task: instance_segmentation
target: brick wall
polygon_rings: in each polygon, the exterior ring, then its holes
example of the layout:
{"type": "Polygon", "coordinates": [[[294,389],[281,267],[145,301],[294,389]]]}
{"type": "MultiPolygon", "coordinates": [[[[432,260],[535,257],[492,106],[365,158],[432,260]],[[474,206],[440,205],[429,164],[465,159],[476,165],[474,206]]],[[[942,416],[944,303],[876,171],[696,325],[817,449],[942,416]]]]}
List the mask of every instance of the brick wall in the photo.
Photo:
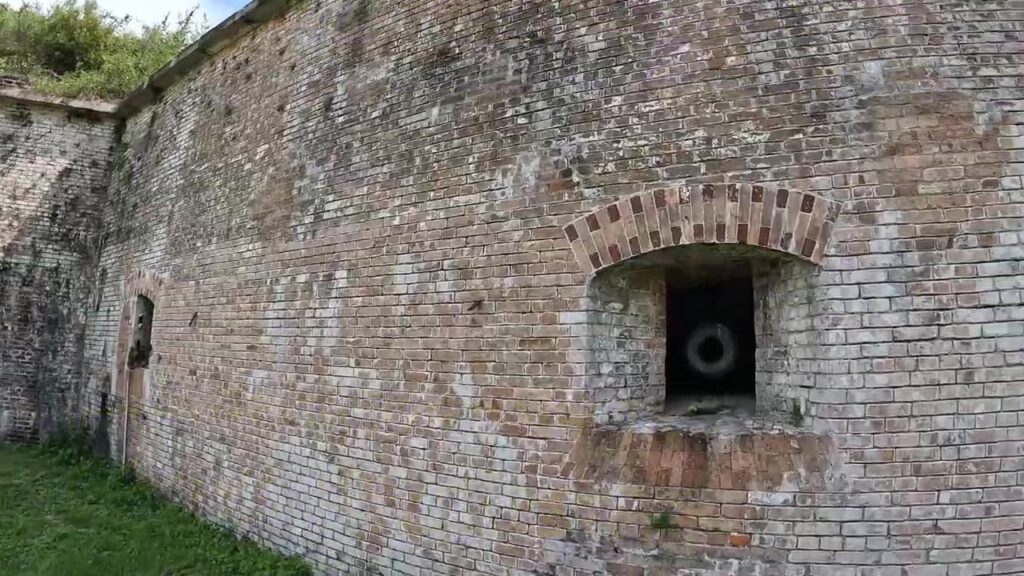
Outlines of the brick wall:
{"type": "Polygon", "coordinates": [[[90,110],[66,108],[0,94],[0,440],[31,440],[68,420],[74,421],[81,375],[82,341],[99,244],[99,219],[106,190],[114,132],[113,123],[106,115],[90,110]]]}
{"type": "MultiPolygon", "coordinates": [[[[1014,2],[620,2],[370,2],[306,2],[245,38],[179,82],[127,123],[108,202],[100,310],[88,318],[86,375],[93,418],[118,377],[134,383],[127,455],[143,475],[198,512],[277,548],[301,554],[327,574],[612,574],[961,575],[1024,572],[1023,326],[1021,309],[1021,38],[1024,14],[1014,2]],[[638,192],[725,182],[812,193],[843,206],[819,263],[757,258],[759,419],[730,423],[658,416],[660,281],[616,265],[589,277],[564,234],[566,224],[638,192]],[[142,292],[156,302],[152,361],[144,373],[120,374],[135,296],[142,292]]],[[[105,425],[119,453],[123,434],[109,413],[105,425]]]]}

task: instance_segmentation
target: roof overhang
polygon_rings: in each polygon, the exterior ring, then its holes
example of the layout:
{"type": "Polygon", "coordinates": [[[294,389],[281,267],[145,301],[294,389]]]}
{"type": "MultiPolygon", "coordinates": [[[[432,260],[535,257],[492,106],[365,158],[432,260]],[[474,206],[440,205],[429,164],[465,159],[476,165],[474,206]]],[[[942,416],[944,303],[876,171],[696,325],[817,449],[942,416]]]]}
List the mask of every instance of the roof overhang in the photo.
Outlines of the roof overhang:
{"type": "Polygon", "coordinates": [[[130,117],[155,101],[159,95],[192,71],[232,44],[238,39],[252,30],[279,16],[303,0],[254,0],[218,25],[204,34],[196,41],[181,52],[176,58],[153,74],[146,84],[134,91],[117,104],[115,114],[122,118],[130,117]]]}

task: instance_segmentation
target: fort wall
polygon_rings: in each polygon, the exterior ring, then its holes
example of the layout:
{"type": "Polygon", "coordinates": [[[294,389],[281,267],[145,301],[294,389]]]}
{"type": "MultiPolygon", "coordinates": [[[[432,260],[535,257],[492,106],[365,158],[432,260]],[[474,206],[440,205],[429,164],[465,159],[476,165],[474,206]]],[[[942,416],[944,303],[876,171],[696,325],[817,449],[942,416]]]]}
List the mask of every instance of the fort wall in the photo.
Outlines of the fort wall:
{"type": "Polygon", "coordinates": [[[91,298],[101,240],[100,220],[115,139],[113,105],[64,101],[35,95],[19,86],[0,88],[0,440],[31,440],[77,420],[86,314],[96,304],[91,298]]]}
{"type": "Polygon", "coordinates": [[[276,15],[171,82],[151,87],[126,120],[103,210],[105,241],[85,332],[82,406],[93,427],[146,478],[195,511],[248,537],[309,559],[323,574],[902,575],[1012,574],[1024,571],[1024,316],[1022,312],[1022,10],[1012,1],[845,2],[400,1],[302,2],[276,15]],[[730,280],[737,270],[749,271],[756,347],[753,413],[670,412],[668,295],[680,280],[730,280]],[[140,296],[154,304],[149,365],[132,362],[140,296]]]}

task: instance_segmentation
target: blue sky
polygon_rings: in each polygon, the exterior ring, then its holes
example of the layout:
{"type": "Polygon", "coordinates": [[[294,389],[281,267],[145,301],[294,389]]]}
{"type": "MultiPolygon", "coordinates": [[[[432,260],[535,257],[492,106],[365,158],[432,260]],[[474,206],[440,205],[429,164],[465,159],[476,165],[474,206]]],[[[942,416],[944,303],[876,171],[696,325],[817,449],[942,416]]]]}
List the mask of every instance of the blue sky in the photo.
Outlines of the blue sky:
{"type": "MultiPolygon", "coordinates": [[[[130,15],[138,25],[155,23],[160,21],[166,15],[170,14],[172,19],[194,7],[198,6],[200,13],[205,17],[208,27],[214,26],[246,4],[249,0],[98,0],[98,5],[116,15],[130,15]]],[[[26,2],[26,0],[14,0],[9,3],[17,6],[26,2]]],[[[48,5],[54,3],[59,0],[43,0],[41,4],[48,5]]],[[[10,0],[0,0],[2,4],[10,0]]]]}

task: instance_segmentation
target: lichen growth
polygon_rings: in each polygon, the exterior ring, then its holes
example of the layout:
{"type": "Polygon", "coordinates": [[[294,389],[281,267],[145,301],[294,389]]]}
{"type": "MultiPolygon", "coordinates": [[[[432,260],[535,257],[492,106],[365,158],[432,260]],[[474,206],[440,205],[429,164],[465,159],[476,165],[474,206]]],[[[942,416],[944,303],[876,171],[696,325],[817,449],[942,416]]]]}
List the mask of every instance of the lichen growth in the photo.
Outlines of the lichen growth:
{"type": "Polygon", "coordinates": [[[658,529],[672,529],[674,526],[670,512],[660,512],[651,516],[651,527],[658,529]]]}

